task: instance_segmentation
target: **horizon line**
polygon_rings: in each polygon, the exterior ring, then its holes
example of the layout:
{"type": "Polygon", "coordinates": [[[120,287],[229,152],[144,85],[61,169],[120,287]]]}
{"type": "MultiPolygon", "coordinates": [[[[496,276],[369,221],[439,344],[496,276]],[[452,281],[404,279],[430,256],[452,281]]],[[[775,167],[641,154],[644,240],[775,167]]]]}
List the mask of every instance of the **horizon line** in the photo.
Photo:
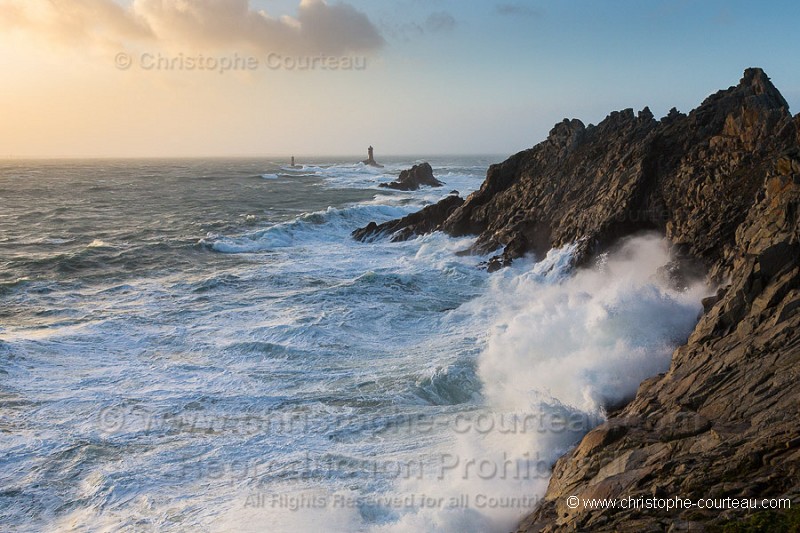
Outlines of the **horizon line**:
{"type": "MultiPolygon", "coordinates": [[[[162,155],[144,156],[140,155],[132,156],[98,156],[68,155],[48,156],[10,155],[0,156],[0,161],[62,161],[66,160],[77,161],[143,160],[200,160],[223,159],[259,159],[290,160],[293,156],[297,160],[304,158],[309,159],[354,159],[354,163],[359,163],[364,154],[347,154],[343,155],[325,154],[241,154],[237,155],[162,155]]],[[[500,156],[506,158],[518,152],[502,153],[493,153],[489,152],[483,153],[465,153],[453,152],[451,153],[398,153],[394,154],[388,153],[377,156],[376,159],[387,158],[413,158],[417,159],[431,157],[489,157],[500,156]]]]}

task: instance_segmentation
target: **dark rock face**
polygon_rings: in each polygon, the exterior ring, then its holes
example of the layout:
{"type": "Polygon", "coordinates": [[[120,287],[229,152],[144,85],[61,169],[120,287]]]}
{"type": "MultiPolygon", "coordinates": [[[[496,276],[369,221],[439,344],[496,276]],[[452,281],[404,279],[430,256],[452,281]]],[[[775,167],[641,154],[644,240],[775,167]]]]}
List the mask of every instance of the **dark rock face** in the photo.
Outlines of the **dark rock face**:
{"type": "Polygon", "coordinates": [[[420,211],[406,216],[401,219],[390,221],[379,225],[372,221],[366,226],[356,230],[352,233],[353,238],[360,241],[370,241],[383,236],[390,236],[391,242],[405,241],[415,236],[429,233],[435,230],[459,207],[465,202],[459,197],[456,190],[438,203],[425,207],[420,211]]]}
{"type": "Polygon", "coordinates": [[[442,229],[454,235],[478,234],[475,250],[483,253],[503,247],[502,262],[506,263],[528,252],[539,252],[581,240],[581,252],[585,257],[625,234],[644,229],[661,229],[675,244],[687,246],[688,252],[710,264],[722,257],[722,243],[731,242],[733,234],[753,203],[771,159],[790,144],[793,129],[787,126],[791,121],[786,102],[761,69],[747,69],[739,85],[714,94],[687,116],[674,111],[658,122],[647,108],[635,115],[632,109],[612,113],[598,125],[586,127],[578,120],[564,121],[553,128],[547,140],[490,168],[482,188],[470,196],[464,206],[445,222],[442,229]],[[701,209],[705,216],[695,216],[701,209]]]}
{"type": "Polygon", "coordinates": [[[411,169],[403,170],[397,180],[389,183],[382,183],[378,187],[388,188],[405,191],[417,190],[422,186],[440,187],[445,185],[434,177],[432,167],[426,162],[418,165],[414,165],[411,169]]]}
{"type": "MultiPolygon", "coordinates": [[[[800,345],[800,116],[792,118],[782,97],[760,69],[749,69],[738,86],[716,94],[687,116],[673,114],[655,125],[645,126],[629,114],[610,138],[635,140],[647,127],[651,130],[621,152],[594,159],[589,165],[635,156],[619,168],[605,167],[612,185],[592,179],[596,201],[590,203],[586,193],[571,197],[558,186],[552,197],[568,198],[566,209],[587,208],[592,215],[576,214],[590,231],[581,236],[566,219],[536,214],[539,225],[557,220],[569,227],[551,225],[551,244],[561,244],[572,238],[588,237],[585,253],[638,225],[659,227],[688,256],[702,261],[716,280],[731,280],[715,296],[704,301],[705,312],[687,344],[675,351],[670,371],[642,383],[635,399],[593,431],[571,452],[556,463],[544,504],[520,525],[519,531],[626,531],[706,530],[748,514],[693,509],[665,511],[570,509],[566,498],[636,498],[679,496],[683,498],[796,498],[800,491],[800,388],[797,378],[800,345]]],[[[468,210],[471,199],[444,224],[452,228],[480,217],[501,238],[515,239],[514,229],[489,216],[491,208],[468,210]]],[[[587,142],[587,131],[564,123],[559,140],[578,147],[587,142]]],[[[527,178],[517,169],[499,197],[527,178]]],[[[515,168],[538,161],[536,149],[515,168]]],[[[482,205],[494,208],[499,199],[490,198],[482,205]]],[[[503,183],[501,167],[493,174],[503,183]]],[[[575,159],[569,168],[580,167],[575,159]]]]}
{"type": "Polygon", "coordinates": [[[715,277],[721,273],[725,246],[733,244],[733,236],[752,204],[775,157],[793,145],[795,128],[785,100],[761,69],[747,69],[738,85],[710,96],[687,116],[674,109],[658,122],[647,107],[635,115],[632,109],[614,112],[596,126],[585,126],[578,120],[565,120],[554,127],[545,141],[489,168],[484,185],[440,225],[432,225],[433,230],[443,230],[454,236],[478,235],[472,251],[484,254],[500,248],[503,252],[490,262],[490,269],[499,268],[530,252],[541,254],[552,248],[579,241],[577,260],[588,258],[619,238],[640,230],[661,230],[689,256],[711,267],[716,266],[715,277]]]}
{"type": "Polygon", "coordinates": [[[721,287],[716,296],[703,301],[705,311],[687,343],[675,351],[669,372],[643,381],[633,402],[613,413],[555,465],[544,503],[519,525],[518,532],[607,531],[710,531],[748,515],[747,511],[608,509],[570,508],[566,498],[648,498],[657,497],[706,498],[789,498],[800,504],[800,176],[800,115],[793,118],[783,97],[760,69],[748,69],[738,85],[710,96],[688,116],[674,110],[658,122],[646,108],[637,115],[630,110],[613,113],[595,127],[568,120],[554,126],[547,140],[490,168],[484,185],[443,221],[418,213],[428,223],[414,227],[416,232],[441,229],[455,235],[477,235],[474,251],[503,250],[489,265],[497,269],[522,255],[578,242],[578,260],[590,258],[623,236],[641,230],[661,230],[687,261],[700,264],[721,287]]]}
{"type": "MultiPolygon", "coordinates": [[[[758,193],[758,198],[735,232],[733,247],[726,247],[719,264],[728,266],[731,283],[705,304],[709,306],[686,345],[675,351],[670,371],[641,384],[635,400],[601,426],[589,433],[578,447],[556,463],[544,504],[520,525],[519,531],[651,531],[682,530],[701,531],[746,517],[744,510],[726,514],[716,510],[653,511],[569,509],[566,498],[634,498],[679,496],[696,500],[703,498],[791,498],[796,505],[800,491],[800,384],[797,379],[800,349],[800,158],[783,156],[758,193]],[[613,430],[625,435],[613,441],[599,438],[613,430]]],[[[766,518],[769,523],[778,519],[774,513],[766,518]]]]}

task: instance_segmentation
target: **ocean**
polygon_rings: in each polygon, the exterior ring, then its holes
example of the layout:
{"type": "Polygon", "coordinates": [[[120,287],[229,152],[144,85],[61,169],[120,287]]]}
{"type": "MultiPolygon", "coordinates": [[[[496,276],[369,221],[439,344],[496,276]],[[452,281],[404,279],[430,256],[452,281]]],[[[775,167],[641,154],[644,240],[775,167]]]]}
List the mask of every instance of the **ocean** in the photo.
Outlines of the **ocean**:
{"type": "Polygon", "coordinates": [[[429,157],[443,188],[404,192],[377,188],[416,162],[412,157],[387,159],[383,170],[326,157],[302,161],[298,169],[265,159],[33,161],[0,161],[0,531],[46,531],[493,532],[509,531],[543,496],[553,462],[605,417],[605,409],[631,397],[642,380],[669,368],[671,353],[695,327],[705,286],[673,287],[658,273],[669,258],[669,247],[659,236],[644,235],[629,239],[585,269],[573,270],[570,246],[520,261],[492,275],[480,266],[489,257],[461,254],[474,240],[435,233],[406,242],[355,242],[349,235],[357,227],[406,215],[457,190],[463,197],[480,187],[488,167],[503,157],[429,157]]]}

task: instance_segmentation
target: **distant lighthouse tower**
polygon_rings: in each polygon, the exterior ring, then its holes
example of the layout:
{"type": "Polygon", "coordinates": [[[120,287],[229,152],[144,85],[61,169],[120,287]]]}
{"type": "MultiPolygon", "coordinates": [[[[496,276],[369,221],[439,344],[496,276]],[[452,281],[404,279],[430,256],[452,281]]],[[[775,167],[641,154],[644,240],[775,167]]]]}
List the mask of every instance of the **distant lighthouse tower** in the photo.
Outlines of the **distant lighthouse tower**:
{"type": "Polygon", "coordinates": [[[368,151],[368,159],[362,161],[363,164],[379,168],[383,168],[383,165],[381,165],[375,161],[374,156],[374,150],[372,146],[369,146],[368,151]]]}

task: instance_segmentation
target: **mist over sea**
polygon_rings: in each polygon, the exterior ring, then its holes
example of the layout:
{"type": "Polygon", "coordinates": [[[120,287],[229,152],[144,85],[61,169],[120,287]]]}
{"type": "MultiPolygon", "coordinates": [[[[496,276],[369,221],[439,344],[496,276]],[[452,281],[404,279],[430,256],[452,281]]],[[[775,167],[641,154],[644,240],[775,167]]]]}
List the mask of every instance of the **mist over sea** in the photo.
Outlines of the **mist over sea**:
{"type": "Polygon", "coordinates": [[[533,508],[546,490],[551,463],[605,416],[604,407],[628,399],[642,380],[668,368],[673,347],[684,341],[695,324],[704,287],[671,288],[657,273],[669,257],[666,245],[657,236],[637,236],[577,274],[570,269],[570,246],[492,274],[479,267],[489,257],[460,254],[473,240],[434,234],[406,242],[355,242],[349,233],[371,221],[382,222],[414,212],[456,190],[464,197],[481,186],[488,166],[502,157],[429,157],[442,188],[400,192],[377,188],[416,162],[413,158],[386,158],[384,170],[332,159],[299,160],[297,169],[269,160],[0,161],[0,531],[427,531],[460,532],[506,531],[533,508]]]}

